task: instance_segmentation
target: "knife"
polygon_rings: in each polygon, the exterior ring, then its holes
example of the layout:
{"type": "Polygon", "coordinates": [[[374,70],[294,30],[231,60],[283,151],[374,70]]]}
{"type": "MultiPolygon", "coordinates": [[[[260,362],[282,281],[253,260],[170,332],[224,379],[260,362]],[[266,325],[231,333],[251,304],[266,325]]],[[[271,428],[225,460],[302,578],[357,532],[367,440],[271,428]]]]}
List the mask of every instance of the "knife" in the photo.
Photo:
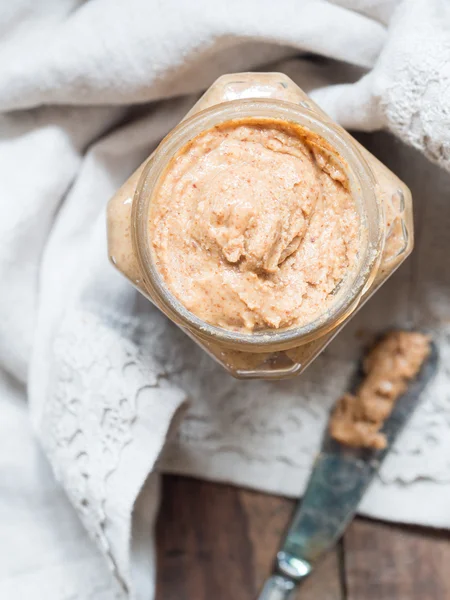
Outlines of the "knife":
{"type": "MultiPolygon", "coordinates": [[[[267,579],[258,600],[292,600],[296,588],[312,571],[318,559],[337,542],[354,516],[363,495],[376,474],[397,437],[420,402],[422,392],[437,370],[438,354],[435,344],[431,341],[429,354],[415,379],[409,383],[407,391],[398,399],[391,414],[385,422],[382,430],[387,440],[386,448],[379,450],[351,448],[335,441],[329,436],[327,428],[320,453],[316,459],[308,485],[302,501],[297,508],[284,540],[277,554],[273,575],[267,579]]],[[[354,383],[355,390],[363,376],[361,366],[354,383]]]]}

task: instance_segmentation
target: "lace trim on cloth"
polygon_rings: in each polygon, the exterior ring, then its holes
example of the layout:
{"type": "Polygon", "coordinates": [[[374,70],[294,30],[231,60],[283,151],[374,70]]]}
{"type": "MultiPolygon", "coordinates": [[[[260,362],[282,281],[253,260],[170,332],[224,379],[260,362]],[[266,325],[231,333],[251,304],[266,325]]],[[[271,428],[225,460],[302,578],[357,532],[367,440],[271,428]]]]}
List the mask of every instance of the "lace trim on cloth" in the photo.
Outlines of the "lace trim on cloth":
{"type": "MultiPolygon", "coordinates": [[[[187,387],[195,398],[181,426],[176,439],[168,442],[160,460],[160,469],[225,480],[284,494],[296,496],[302,493],[320,442],[320,437],[331,407],[341,391],[345,389],[356,365],[324,354],[309,367],[306,380],[271,383],[267,382],[244,384],[232,381],[220,372],[220,367],[211,364],[208,377],[194,379],[185,372],[179,384],[187,387]],[[207,385],[211,391],[204,402],[207,385]],[[216,381],[213,393],[210,383],[216,381]]],[[[408,485],[424,479],[440,483],[450,482],[450,441],[447,434],[450,421],[450,409],[447,388],[449,373],[444,367],[427,391],[424,400],[382,467],[379,477],[381,483],[387,485],[397,483],[408,485]]],[[[450,364],[450,333],[436,335],[442,363],[450,364]]]]}
{"type": "Polygon", "coordinates": [[[87,311],[73,311],[65,320],[54,342],[53,353],[53,379],[48,400],[45,405],[40,436],[53,467],[56,478],[61,482],[90,535],[107,559],[109,566],[125,591],[130,591],[128,551],[133,504],[164,443],[166,433],[176,409],[185,396],[178,390],[173,394],[162,379],[165,374],[160,364],[148,355],[144,356],[138,345],[131,340],[137,320],[109,317],[109,322],[87,311]],[[158,412],[158,427],[152,432],[151,423],[145,416],[148,402],[159,402],[163,407],[158,412]],[[149,426],[148,435],[157,435],[155,450],[136,431],[136,422],[143,418],[149,426]],[[137,458],[124,460],[125,450],[131,443],[137,458]],[[119,532],[111,535],[109,531],[111,527],[119,532]],[[134,470],[126,467],[129,462],[133,463],[134,470]]]}
{"type": "Polygon", "coordinates": [[[450,19],[450,6],[444,3],[426,2],[414,0],[403,3],[395,14],[390,25],[390,34],[373,73],[376,94],[381,97],[381,107],[390,130],[407,143],[424,153],[426,157],[448,170],[450,169],[450,37],[447,25],[450,19]],[[408,44],[403,42],[407,36],[408,44]],[[426,19],[424,11],[428,14],[426,19]]]}

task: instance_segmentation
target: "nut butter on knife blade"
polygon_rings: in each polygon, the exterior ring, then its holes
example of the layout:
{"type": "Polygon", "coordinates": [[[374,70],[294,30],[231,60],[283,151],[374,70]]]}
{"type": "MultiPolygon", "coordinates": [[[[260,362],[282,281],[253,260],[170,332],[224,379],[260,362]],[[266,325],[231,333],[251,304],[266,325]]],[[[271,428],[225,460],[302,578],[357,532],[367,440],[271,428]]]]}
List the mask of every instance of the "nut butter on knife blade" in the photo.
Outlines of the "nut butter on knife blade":
{"type": "MultiPolygon", "coordinates": [[[[292,600],[296,588],[312,571],[317,560],[337,542],[352,519],[365,492],[397,437],[420,402],[422,392],[436,371],[438,360],[436,345],[424,336],[427,346],[420,363],[414,357],[414,336],[422,335],[408,332],[393,331],[385,335],[363,361],[355,380],[352,409],[356,424],[364,428],[364,400],[368,401],[367,395],[368,391],[367,381],[373,380],[374,356],[384,342],[393,349],[392,361],[384,364],[391,367],[391,378],[388,372],[379,387],[380,391],[391,389],[389,382],[398,390],[398,399],[391,396],[391,406],[386,420],[373,426],[371,431],[376,436],[368,439],[376,442],[365,444],[362,436],[361,443],[370,447],[353,447],[339,442],[331,437],[328,428],[302,502],[296,511],[288,531],[276,558],[274,573],[266,582],[258,600],[292,600]],[[409,352],[415,367],[415,372],[405,361],[409,352]],[[403,384],[399,380],[397,366],[402,374],[403,384]],[[401,335],[412,336],[409,340],[401,335]],[[389,336],[398,338],[394,342],[389,336]]],[[[349,441],[357,439],[350,436],[349,441]]]]}

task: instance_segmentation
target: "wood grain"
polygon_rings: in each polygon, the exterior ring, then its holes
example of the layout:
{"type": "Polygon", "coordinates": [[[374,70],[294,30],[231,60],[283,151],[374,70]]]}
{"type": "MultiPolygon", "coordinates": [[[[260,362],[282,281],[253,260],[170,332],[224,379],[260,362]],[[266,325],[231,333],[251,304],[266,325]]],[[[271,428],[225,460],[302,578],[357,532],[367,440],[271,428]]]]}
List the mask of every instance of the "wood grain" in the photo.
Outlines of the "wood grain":
{"type": "MultiPolygon", "coordinates": [[[[157,600],[254,600],[265,578],[269,575],[283,532],[289,521],[295,502],[286,499],[238,489],[234,487],[174,476],[164,476],[163,481],[163,502],[157,525],[157,600]]],[[[337,554],[336,550],[326,556],[313,575],[302,587],[299,597],[303,600],[342,600],[337,554]]]]}
{"type": "MultiPolygon", "coordinates": [[[[163,481],[163,501],[157,528],[158,578],[156,600],[255,600],[264,580],[270,572],[279,543],[291,516],[295,503],[287,499],[238,489],[234,487],[174,476],[164,476],[163,481]]],[[[327,554],[296,595],[299,600],[450,600],[450,540],[448,532],[441,532],[428,529],[385,524],[358,518],[350,527],[340,548],[327,554]]]]}
{"type": "Polygon", "coordinates": [[[450,598],[450,541],[448,532],[435,531],[428,529],[385,524],[366,520],[358,519],[351,525],[344,539],[346,586],[348,600],[446,600],[450,598]]]}

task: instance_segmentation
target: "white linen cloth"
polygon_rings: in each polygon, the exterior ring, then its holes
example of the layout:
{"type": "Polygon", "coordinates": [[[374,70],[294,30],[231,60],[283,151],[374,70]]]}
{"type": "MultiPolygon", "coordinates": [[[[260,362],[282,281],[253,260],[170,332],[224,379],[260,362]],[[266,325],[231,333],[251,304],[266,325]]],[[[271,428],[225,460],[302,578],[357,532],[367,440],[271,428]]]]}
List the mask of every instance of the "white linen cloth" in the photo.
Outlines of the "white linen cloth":
{"type": "Polygon", "coordinates": [[[159,0],[3,0],[0,11],[0,598],[62,600],[150,599],[153,594],[154,572],[151,532],[158,500],[158,470],[186,473],[292,496],[302,493],[329,409],[346,385],[363,342],[373,333],[392,324],[425,327],[433,332],[441,353],[441,367],[433,386],[361,506],[361,513],[390,520],[450,528],[450,306],[449,302],[450,148],[450,4],[444,0],[303,0],[228,0],[224,2],[159,0]],[[361,140],[409,184],[414,194],[417,238],[415,253],[300,379],[281,382],[236,382],[151,306],[108,264],[105,243],[105,207],[107,200],[192,105],[202,89],[223,73],[255,69],[280,70],[288,74],[345,127],[369,131],[387,128],[410,147],[385,134],[364,135],[361,140]]]}

